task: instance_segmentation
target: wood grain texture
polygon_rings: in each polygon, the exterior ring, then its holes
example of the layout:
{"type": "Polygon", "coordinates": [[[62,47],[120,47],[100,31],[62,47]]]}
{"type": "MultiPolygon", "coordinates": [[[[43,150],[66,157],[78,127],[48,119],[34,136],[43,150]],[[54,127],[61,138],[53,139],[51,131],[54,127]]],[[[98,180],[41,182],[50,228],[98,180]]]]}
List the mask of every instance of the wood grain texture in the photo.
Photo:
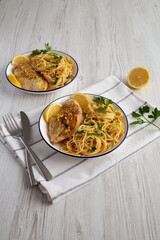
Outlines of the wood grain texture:
{"type": "MultiPolygon", "coordinates": [[[[102,0],[98,1],[94,0],[34,0],[0,0],[0,97],[1,109],[0,120],[2,120],[2,115],[10,111],[15,115],[22,110],[27,112],[41,105],[47,104],[57,97],[78,91],[111,75],[115,75],[126,84],[127,73],[135,66],[143,66],[149,68],[151,75],[151,80],[148,86],[136,92],[151,103],[160,108],[160,97],[159,93],[160,85],[159,75],[160,63],[160,53],[159,49],[160,35],[160,1],[156,0],[151,1],[139,0],[102,0]],[[76,81],[59,92],[47,95],[35,95],[25,94],[15,89],[7,82],[4,74],[6,65],[15,55],[37,48],[43,48],[48,41],[56,49],[66,52],[75,58],[79,65],[79,73],[76,81]]],[[[123,163],[107,172],[79,190],[77,190],[60,201],[50,204],[37,188],[30,188],[27,174],[4,146],[0,144],[1,159],[0,166],[0,239],[5,240],[84,240],[106,240],[160,240],[160,234],[160,187],[160,152],[159,147],[160,141],[158,140],[140,152],[129,158],[123,163]]]]}

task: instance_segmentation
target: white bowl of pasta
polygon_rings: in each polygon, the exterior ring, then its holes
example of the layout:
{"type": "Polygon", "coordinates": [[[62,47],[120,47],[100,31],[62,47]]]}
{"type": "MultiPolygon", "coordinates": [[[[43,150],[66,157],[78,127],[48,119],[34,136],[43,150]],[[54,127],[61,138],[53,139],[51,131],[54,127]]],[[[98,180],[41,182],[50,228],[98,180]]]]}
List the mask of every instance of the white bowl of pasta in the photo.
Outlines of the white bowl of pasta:
{"type": "Polygon", "coordinates": [[[77,107],[73,106],[74,102],[72,103],[70,99],[73,99],[73,95],[64,96],[50,103],[43,111],[40,116],[39,121],[39,131],[43,139],[50,147],[59,152],[73,157],[84,158],[89,158],[98,157],[103,155],[108,154],[115,150],[122,144],[125,139],[127,135],[128,129],[128,121],[126,116],[123,110],[115,103],[111,100],[98,95],[89,94],[87,93],[86,95],[89,100],[88,106],[82,109],[82,112],[77,110],[77,107]],[[43,115],[47,110],[51,106],[56,104],[61,105],[61,109],[56,115],[52,116],[48,123],[43,115]],[[81,121],[77,120],[79,112],[83,116],[81,121]],[[60,127],[60,131],[56,129],[60,127]]]}
{"type": "Polygon", "coordinates": [[[29,52],[15,56],[10,62],[7,66],[5,71],[6,77],[10,84],[19,90],[29,93],[36,94],[43,94],[52,93],[63,88],[69,84],[74,81],[78,73],[78,65],[76,61],[71,56],[66,53],[60,51],[54,50],[48,49],[50,50],[40,50],[36,49],[31,52],[29,52]]]}

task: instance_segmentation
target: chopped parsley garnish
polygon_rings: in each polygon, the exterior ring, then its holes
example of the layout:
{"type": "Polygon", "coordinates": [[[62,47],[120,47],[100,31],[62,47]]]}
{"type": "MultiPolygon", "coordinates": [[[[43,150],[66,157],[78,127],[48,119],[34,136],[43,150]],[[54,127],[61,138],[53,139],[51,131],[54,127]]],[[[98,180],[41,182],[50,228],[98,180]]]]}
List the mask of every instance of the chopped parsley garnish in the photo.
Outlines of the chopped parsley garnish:
{"type": "Polygon", "coordinates": [[[97,111],[101,111],[105,113],[107,113],[107,110],[106,110],[110,103],[111,104],[114,102],[110,99],[106,99],[100,96],[101,97],[96,97],[94,96],[92,100],[93,101],[97,103],[100,103],[106,105],[104,107],[100,107],[95,110],[97,111]]]}
{"type": "Polygon", "coordinates": [[[102,108],[103,107],[100,107],[95,110],[97,111],[104,111],[102,112],[107,113],[106,107],[102,108]]]}
{"type": "Polygon", "coordinates": [[[52,85],[56,85],[58,80],[58,77],[56,76],[56,72],[55,75],[51,78],[55,78],[55,82],[51,83],[52,85]]]}
{"type": "Polygon", "coordinates": [[[94,123],[92,123],[91,119],[89,123],[86,123],[83,125],[92,126],[94,125],[94,123]]]}
{"type": "Polygon", "coordinates": [[[84,133],[84,129],[80,131],[78,131],[74,134],[80,134],[84,133]]]}
{"type": "Polygon", "coordinates": [[[101,130],[102,130],[102,125],[100,124],[98,124],[98,129],[101,130]]]}
{"type": "Polygon", "coordinates": [[[104,98],[100,96],[101,97],[97,97],[93,96],[95,97],[91,100],[97,103],[101,103],[105,104],[105,98],[104,98]]]}
{"type": "Polygon", "coordinates": [[[53,55],[52,59],[54,60],[59,58],[56,53],[53,53],[53,55]]]}
{"type": "Polygon", "coordinates": [[[91,137],[89,137],[88,140],[93,140],[93,138],[91,137]]]}
{"type": "Polygon", "coordinates": [[[46,53],[50,51],[52,47],[48,45],[50,44],[49,43],[46,43],[45,46],[46,50],[40,50],[36,49],[32,51],[31,55],[38,55],[42,53],[46,53]]]}
{"type": "Polygon", "coordinates": [[[107,108],[109,105],[113,103],[114,102],[110,99],[108,99],[107,98],[106,103],[107,108]]]}
{"type": "Polygon", "coordinates": [[[71,75],[67,77],[65,78],[68,79],[75,77],[73,75],[71,75]]]}
{"type": "Polygon", "coordinates": [[[93,132],[95,133],[87,133],[90,135],[99,136],[97,137],[102,137],[102,133],[98,132],[93,132]]]}
{"type": "Polygon", "coordinates": [[[62,56],[55,53],[53,53],[53,55],[52,59],[54,60],[58,59],[56,60],[61,60],[62,58],[62,56]]]}
{"type": "Polygon", "coordinates": [[[92,147],[91,150],[91,152],[94,152],[96,149],[96,147],[92,147]]]}
{"type": "Polygon", "coordinates": [[[111,143],[110,146],[113,146],[113,143],[111,143]]]}
{"type": "Polygon", "coordinates": [[[110,135],[109,131],[107,129],[107,134],[110,135]]]}
{"type": "Polygon", "coordinates": [[[152,114],[150,114],[149,113],[148,118],[152,118],[154,120],[150,121],[143,115],[150,112],[150,107],[147,105],[145,106],[143,108],[139,108],[139,113],[133,112],[132,113],[132,117],[137,118],[137,120],[133,122],[130,123],[130,125],[139,124],[148,123],[155,126],[156,127],[160,130],[160,127],[155,124],[154,123],[155,120],[159,117],[160,117],[160,110],[157,109],[157,107],[153,109],[155,110],[152,111],[152,114]]]}

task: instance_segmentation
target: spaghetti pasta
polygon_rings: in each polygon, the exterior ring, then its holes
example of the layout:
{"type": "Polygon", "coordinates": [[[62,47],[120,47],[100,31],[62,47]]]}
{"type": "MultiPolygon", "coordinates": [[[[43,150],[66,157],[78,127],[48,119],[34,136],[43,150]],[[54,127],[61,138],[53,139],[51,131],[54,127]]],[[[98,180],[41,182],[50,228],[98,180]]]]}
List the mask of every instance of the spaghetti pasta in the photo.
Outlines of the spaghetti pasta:
{"type": "Polygon", "coordinates": [[[66,84],[72,80],[74,76],[74,64],[73,60],[68,57],[62,56],[54,52],[50,51],[45,53],[41,52],[40,54],[33,55],[32,53],[29,57],[29,60],[31,65],[36,72],[38,72],[47,80],[48,84],[48,90],[58,88],[66,84]]]}
{"type": "Polygon", "coordinates": [[[120,110],[111,100],[107,100],[101,97],[102,101],[98,101],[98,98],[94,97],[90,102],[87,108],[84,109],[84,122],[79,127],[77,131],[69,138],[61,142],[60,141],[61,147],[61,151],[71,154],[75,155],[86,156],[92,156],[110,151],[112,149],[117,145],[118,145],[123,138],[125,133],[125,129],[124,114],[120,110]]]}

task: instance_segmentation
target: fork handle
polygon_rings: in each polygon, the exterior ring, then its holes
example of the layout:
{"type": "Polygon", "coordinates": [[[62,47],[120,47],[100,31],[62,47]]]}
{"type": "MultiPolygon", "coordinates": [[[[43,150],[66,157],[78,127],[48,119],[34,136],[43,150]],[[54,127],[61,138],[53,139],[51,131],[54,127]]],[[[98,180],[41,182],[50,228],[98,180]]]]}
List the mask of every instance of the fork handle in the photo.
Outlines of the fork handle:
{"type": "Polygon", "coordinates": [[[39,168],[46,180],[48,181],[52,179],[52,175],[51,174],[47,168],[45,166],[40,160],[38,157],[30,147],[25,141],[24,139],[20,137],[21,142],[23,143],[27,150],[30,155],[39,168]]]}
{"type": "Polygon", "coordinates": [[[32,166],[30,154],[28,152],[26,148],[25,149],[25,156],[27,171],[28,171],[29,179],[32,187],[33,186],[34,186],[38,184],[34,176],[32,166]]]}

